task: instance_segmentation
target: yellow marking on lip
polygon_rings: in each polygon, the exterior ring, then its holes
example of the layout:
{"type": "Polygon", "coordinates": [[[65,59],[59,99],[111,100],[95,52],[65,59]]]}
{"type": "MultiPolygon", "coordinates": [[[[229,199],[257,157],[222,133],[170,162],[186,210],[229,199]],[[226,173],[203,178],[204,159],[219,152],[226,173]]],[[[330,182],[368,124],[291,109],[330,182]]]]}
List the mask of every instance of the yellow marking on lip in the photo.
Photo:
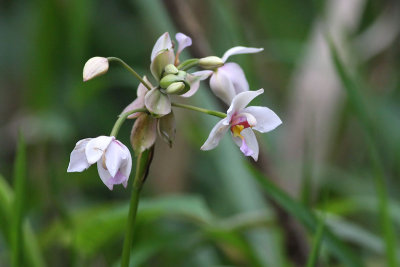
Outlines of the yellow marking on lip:
{"type": "Polygon", "coordinates": [[[244,127],[243,125],[234,125],[236,126],[232,126],[231,129],[232,132],[234,137],[240,137],[241,139],[245,138],[241,135],[241,131],[245,128],[244,127]]]}

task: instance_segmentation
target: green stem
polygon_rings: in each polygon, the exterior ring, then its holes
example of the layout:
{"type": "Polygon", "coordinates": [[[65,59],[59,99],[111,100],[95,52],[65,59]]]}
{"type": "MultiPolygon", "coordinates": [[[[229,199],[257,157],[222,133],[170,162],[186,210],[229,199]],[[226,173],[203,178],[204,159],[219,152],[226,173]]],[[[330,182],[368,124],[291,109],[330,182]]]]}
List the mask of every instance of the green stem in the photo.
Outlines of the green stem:
{"type": "Polygon", "coordinates": [[[145,108],[141,108],[137,109],[121,114],[115,123],[112,130],[110,134],[110,136],[112,136],[116,137],[119,131],[119,130],[123,123],[127,118],[130,115],[137,112],[147,112],[147,109],[145,108]]]}
{"type": "Polygon", "coordinates": [[[121,262],[121,267],[128,267],[130,258],[131,250],[134,234],[134,229],[139,200],[140,192],[147,174],[148,169],[150,165],[153,151],[153,147],[139,154],[137,158],[136,171],[135,176],[132,187],[132,193],[130,203],[126,234],[123,247],[121,262]]]}
{"type": "Polygon", "coordinates": [[[142,77],[133,69],[126,63],[122,60],[118,58],[114,57],[109,57],[106,59],[110,62],[112,62],[114,61],[119,63],[134,75],[148,90],[150,90],[152,89],[150,85],[142,79],[142,77]]]}
{"type": "Polygon", "coordinates": [[[193,58],[194,59],[189,59],[183,62],[177,67],[179,70],[186,71],[193,67],[197,66],[199,61],[199,59],[193,58]]]}
{"type": "Polygon", "coordinates": [[[172,106],[183,108],[200,112],[214,116],[222,118],[226,118],[227,114],[220,112],[206,109],[197,107],[194,106],[177,103],[172,103],[172,106]]]}

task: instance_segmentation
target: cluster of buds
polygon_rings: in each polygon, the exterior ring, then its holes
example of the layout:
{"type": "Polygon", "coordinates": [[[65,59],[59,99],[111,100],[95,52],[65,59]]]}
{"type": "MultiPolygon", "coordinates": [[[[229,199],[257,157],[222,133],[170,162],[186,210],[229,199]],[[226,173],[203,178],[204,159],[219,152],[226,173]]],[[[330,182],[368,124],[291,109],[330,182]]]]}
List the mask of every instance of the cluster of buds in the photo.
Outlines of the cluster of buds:
{"type": "Polygon", "coordinates": [[[116,139],[120,124],[126,119],[136,119],[131,132],[131,144],[136,155],[152,148],[156,140],[157,134],[172,147],[175,136],[175,118],[172,110],[173,106],[199,111],[223,118],[214,127],[201,149],[208,150],[215,148],[226,132],[230,130],[232,139],[239,147],[243,154],[257,160],[259,152],[258,143],[253,130],[263,133],[273,130],[282,123],[278,116],[271,110],[265,107],[247,106],[255,97],[263,93],[263,89],[251,91],[242,68],[238,64],[226,61],[233,55],[255,53],[261,52],[263,48],[256,48],[237,46],[226,51],[222,57],[210,56],[199,59],[189,59],[181,63],[180,54],[184,49],[192,44],[191,38],[181,33],[176,34],[175,38],[178,44],[176,51],[173,43],[168,33],[164,33],[156,42],[151,53],[150,69],[154,82],[150,82],[146,76],[141,77],[122,60],[115,58],[94,57],[88,60],[84,67],[83,74],[83,80],[88,81],[107,72],[111,61],[117,61],[133,73],[140,81],[137,91],[137,98],[123,110],[112,131],[110,136],[101,136],[96,138],[80,140],[72,152],[67,172],[80,172],[86,169],[96,161],[100,177],[106,186],[112,190],[114,184],[122,184],[126,187],[131,169],[132,161],[128,148],[116,139]],[[226,113],[218,112],[172,102],[171,95],[178,95],[184,97],[191,97],[197,92],[200,86],[200,82],[210,78],[209,84],[212,91],[217,97],[229,106],[226,113]],[[194,72],[188,71],[195,67],[202,69],[194,72]]]}

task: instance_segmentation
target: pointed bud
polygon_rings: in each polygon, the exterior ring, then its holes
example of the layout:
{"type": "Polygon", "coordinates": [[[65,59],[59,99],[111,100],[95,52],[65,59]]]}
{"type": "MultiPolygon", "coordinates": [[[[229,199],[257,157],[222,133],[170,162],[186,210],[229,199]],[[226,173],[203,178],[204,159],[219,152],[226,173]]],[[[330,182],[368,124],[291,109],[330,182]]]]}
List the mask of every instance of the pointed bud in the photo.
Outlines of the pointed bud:
{"type": "Polygon", "coordinates": [[[183,80],[183,79],[176,75],[172,74],[168,74],[161,79],[160,83],[160,87],[164,89],[165,89],[173,83],[178,82],[183,80]]]}
{"type": "Polygon", "coordinates": [[[83,73],[83,81],[88,81],[107,72],[109,67],[109,63],[107,59],[108,58],[100,57],[93,57],[86,62],[84,66],[83,73]]]}
{"type": "Polygon", "coordinates": [[[158,88],[154,88],[146,94],[145,99],[145,105],[149,112],[155,116],[160,117],[169,114],[171,111],[171,102],[168,95],[161,92],[158,88]]]}
{"type": "Polygon", "coordinates": [[[155,142],[157,134],[156,135],[157,129],[157,121],[158,120],[147,114],[143,113],[136,119],[131,132],[130,140],[132,145],[133,151],[134,149],[136,156],[152,146],[155,142]]]}
{"type": "Polygon", "coordinates": [[[208,69],[212,70],[220,67],[224,65],[224,63],[222,59],[218,57],[214,56],[211,56],[207,57],[199,59],[198,65],[202,68],[204,69],[208,69]]]}
{"type": "Polygon", "coordinates": [[[184,82],[177,82],[170,84],[165,91],[168,94],[178,94],[182,93],[186,86],[184,82]]]}
{"type": "Polygon", "coordinates": [[[176,129],[175,119],[174,116],[173,112],[172,112],[167,115],[162,117],[158,120],[157,129],[157,131],[160,137],[171,147],[175,139],[176,129]]]}
{"type": "Polygon", "coordinates": [[[165,69],[165,73],[168,74],[177,74],[179,70],[172,64],[170,64],[166,66],[165,69]]]}

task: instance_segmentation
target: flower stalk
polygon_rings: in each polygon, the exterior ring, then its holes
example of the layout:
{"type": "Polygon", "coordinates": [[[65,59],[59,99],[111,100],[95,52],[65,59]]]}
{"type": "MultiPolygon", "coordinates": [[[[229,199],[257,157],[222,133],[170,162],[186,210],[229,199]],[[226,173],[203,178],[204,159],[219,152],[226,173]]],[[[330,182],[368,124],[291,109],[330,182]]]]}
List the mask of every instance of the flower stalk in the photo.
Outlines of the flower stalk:
{"type": "Polygon", "coordinates": [[[182,108],[196,111],[200,112],[214,116],[222,118],[224,118],[227,116],[226,113],[210,110],[189,105],[178,103],[172,103],[172,106],[178,107],[182,108]]]}
{"type": "Polygon", "coordinates": [[[143,112],[148,112],[146,108],[138,108],[140,109],[135,109],[124,113],[120,115],[119,116],[119,117],[115,123],[112,130],[110,134],[110,136],[112,136],[116,137],[120,129],[120,128],[129,115],[134,114],[132,113],[143,112]]]}
{"type": "Polygon", "coordinates": [[[136,77],[148,90],[150,90],[152,89],[150,85],[145,81],[142,78],[139,74],[126,63],[123,60],[116,57],[109,57],[106,59],[110,62],[117,62],[119,63],[136,77]]]}
{"type": "Polygon", "coordinates": [[[153,154],[154,146],[153,147],[139,154],[137,158],[135,177],[132,186],[132,193],[130,203],[126,234],[123,247],[121,262],[121,267],[128,267],[129,265],[132,244],[134,236],[134,231],[136,216],[138,207],[140,192],[142,187],[148,173],[148,170],[150,166],[153,154]]]}

